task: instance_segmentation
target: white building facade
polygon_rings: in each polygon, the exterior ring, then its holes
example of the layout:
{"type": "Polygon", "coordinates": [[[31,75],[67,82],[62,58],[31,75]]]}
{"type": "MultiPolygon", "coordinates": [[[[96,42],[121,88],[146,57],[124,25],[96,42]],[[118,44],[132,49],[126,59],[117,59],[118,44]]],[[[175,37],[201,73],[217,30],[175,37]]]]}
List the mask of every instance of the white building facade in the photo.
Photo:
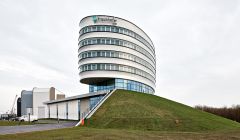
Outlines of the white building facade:
{"type": "Polygon", "coordinates": [[[59,119],[68,120],[79,120],[85,116],[104,96],[105,95],[111,91],[98,91],[100,92],[89,93],[75,96],[69,97],[62,99],[55,100],[49,101],[44,102],[48,109],[48,116],[47,118],[59,119]]]}
{"type": "MultiPolygon", "coordinates": [[[[28,91],[24,90],[21,92],[21,115],[28,115],[30,112],[30,114],[38,117],[39,119],[43,118],[47,118],[49,117],[48,113],[49,115],[48,107],[44,102],[48,101],[52,101],[57,99],[57,97],[62,98],[66,97],[64,96],[66,95],[53,87],[47,88],[39,88],[35,87],[32,91],[28,91]]],[[[63,111],[65,110],[60,110],[63,111]]]]}
{"type": "Polygon", "coordinates": [[[78,56],[79,58],[80,82],[82,83],[89,84],[89,91],[94,92],[104,90],[110,90],[117,88],[136,91],[140,92],[153,94],[154,92],[156,77],[156,66],[155,51],[154,46],[151,40],[145,32],[137,26],[131,22],[121,18],[111,16],[99,15],[92,16],[88,16],[84,18],[80,21],[79,42],[78,56]]]}

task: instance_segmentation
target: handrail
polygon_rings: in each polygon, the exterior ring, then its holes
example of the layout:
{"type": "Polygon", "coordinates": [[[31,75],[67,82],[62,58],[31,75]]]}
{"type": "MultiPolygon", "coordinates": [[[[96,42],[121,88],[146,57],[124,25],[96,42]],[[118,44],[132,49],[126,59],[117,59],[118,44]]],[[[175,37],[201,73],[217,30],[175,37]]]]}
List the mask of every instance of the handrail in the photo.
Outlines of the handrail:
{"type": "MultiPolygon", "coordinates": [[[[112,93],[116,91],[116,89],[113,90],[108,92],[107,92],[105,96],[101,99],[99,101],[91,110],[87,109],[88,110],[90,111],[87,111],[86,115],[83,116],[83,118],[81,118],[79,122],[75,125],[75,127],[80,125],[84,119],[87,119],[85,118],[89,119],[96,111],[107,99],[107,98],[111,96],[112,93]]],[[[84,113],[85,115],[85,112],[84,113]]]]}

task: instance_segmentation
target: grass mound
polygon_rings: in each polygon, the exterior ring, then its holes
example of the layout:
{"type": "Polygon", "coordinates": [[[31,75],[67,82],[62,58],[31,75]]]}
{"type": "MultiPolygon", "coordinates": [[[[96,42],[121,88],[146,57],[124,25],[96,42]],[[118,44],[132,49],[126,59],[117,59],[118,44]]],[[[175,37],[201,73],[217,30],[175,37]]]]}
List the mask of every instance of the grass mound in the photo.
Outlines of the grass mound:
{"type": "Polygon", "coordinates": [[[204,112],[176,102],[163,98],[153,95],[145,94],[131,91],[121,90],[117,90],[108,99],[95,113],[91,118],[85,121],[85,127],[102,128],[127,129],[142,130],[167,131],[210,131],[229,130],[240,129],[240,124],[236,122],[208,113],[204,112]]]}

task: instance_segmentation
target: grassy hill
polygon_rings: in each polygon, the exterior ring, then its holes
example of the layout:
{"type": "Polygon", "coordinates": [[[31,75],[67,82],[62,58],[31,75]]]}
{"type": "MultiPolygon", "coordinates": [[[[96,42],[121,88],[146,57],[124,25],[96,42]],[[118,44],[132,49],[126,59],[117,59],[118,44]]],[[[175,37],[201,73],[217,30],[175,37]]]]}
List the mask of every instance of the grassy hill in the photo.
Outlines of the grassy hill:
{"type": "Polygon", "coordinates": [[[85,126],[95,128],[103,128],[126,129],[142,130],[171,131],[192,131],[190,132],[208,131],[231,130],[240,128],[240,124],[236,122],[208,113],[198,110],[182,104],[153,95],[145,94],[131,91],[121,90],[117,90],[95,113],[90,119],[85,121],[85,126]]]}

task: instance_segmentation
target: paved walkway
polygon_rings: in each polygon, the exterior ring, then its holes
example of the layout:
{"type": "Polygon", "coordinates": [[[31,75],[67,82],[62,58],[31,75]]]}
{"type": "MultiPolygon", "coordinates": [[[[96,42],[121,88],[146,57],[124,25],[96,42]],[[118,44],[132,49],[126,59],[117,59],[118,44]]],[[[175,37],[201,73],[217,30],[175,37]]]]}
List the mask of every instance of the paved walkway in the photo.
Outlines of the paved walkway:
{"type": "Polygon", "coordinates": [[[56,129],[67,128],[75,126],[75,124],[78,122],[63,122],[65,123],[53,124],[44,124],[28,125],[12,126],[0,126],[0,135],[11,134],[21,133],[37,131],[50,130],[56,129]]]}

